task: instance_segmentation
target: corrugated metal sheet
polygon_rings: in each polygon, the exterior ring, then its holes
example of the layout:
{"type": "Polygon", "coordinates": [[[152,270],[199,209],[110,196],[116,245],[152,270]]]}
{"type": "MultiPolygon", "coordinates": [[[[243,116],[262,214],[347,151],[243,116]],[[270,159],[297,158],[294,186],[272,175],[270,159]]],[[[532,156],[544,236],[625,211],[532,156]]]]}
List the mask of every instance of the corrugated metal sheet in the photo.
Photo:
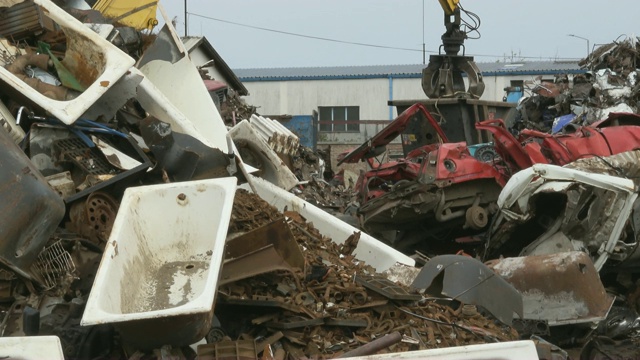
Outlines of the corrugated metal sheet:
{"type": "Polygon", "coordinates": [[[18,41],[28,37],[34,33],[42,30],[41,19],[41,14],[37,5],[30,1],[26,1],[7,8],[0,9],[0,36],[18,41]]]}
{"type": "MultiPolygon", "coordinates": [[[[425,64],[408,64],[406,65],[378,65],[356,66],[328,67],[271,68],[234,69],[239,78],[244,81],[303,79],[342,79],[399,77],[420,78],[425,64]]],[[[485,76],[515,74],[533,74],[537,73],[544,74],[585,72],[579,67],[578,62],[532,61],[527,62],[515,63],[476,63],[485,76]]]]}
{"type": "Polygon", "coordinates": [[[272,149],[277,153],[291,155],[295,153],[299,146],[300,142],[297,136],[278,121],[253,114],[249,120],[250,123],[259,135],[262,136],[272,149]]]}
{"type": "Polygon", "coordinates": [[[247,78],[281,77],[284,78],[292,77],[321,78],[329,76],[339,76],[343,77],[369,75],[410,74],[421,74],[424,65],[419,64],[413,65],[384,65],[362,66],[326,67],[310,67],[288,68],[265,68],[243,69],[237,69],[233,71],[242,79],[247,78]]]}

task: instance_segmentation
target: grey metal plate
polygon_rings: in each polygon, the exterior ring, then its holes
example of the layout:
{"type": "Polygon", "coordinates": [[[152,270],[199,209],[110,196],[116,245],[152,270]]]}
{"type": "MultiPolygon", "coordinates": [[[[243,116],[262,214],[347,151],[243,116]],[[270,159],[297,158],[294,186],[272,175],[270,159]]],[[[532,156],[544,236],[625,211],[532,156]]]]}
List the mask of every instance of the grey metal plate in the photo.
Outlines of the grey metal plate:
{"type": "Polygon", "coordinates": [[[365,277],[356,275],[355,279],[356,283],[363,286],[368,289],[376,292],[392,300],[400,300],[417,301],[423,297],[419,294],[413,294],[408,292],[407,290],[385,278],[371,277],[365,277]]]}

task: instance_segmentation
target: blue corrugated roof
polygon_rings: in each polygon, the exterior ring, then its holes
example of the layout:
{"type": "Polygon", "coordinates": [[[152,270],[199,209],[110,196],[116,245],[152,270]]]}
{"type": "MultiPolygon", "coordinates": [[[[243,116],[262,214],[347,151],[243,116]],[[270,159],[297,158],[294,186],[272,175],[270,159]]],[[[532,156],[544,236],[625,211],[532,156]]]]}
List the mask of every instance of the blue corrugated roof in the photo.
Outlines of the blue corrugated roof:
{"type": "MultiPolygon", "coordinates": [[[[235,69],[236,74],[243,82],[262,81],[305,80],[348,79],[383,78],[391,77],[396,78],[420,78],[425,64],[408,64],[406,65],[376,65],[329,67],[303,67],[235,69]]],[[[517,75],[540,75],[570,73],[582,73],[586,71],[581,69],[577,62],[531,61],[515,63],[476,63],[484,76],[517,75]]]]}

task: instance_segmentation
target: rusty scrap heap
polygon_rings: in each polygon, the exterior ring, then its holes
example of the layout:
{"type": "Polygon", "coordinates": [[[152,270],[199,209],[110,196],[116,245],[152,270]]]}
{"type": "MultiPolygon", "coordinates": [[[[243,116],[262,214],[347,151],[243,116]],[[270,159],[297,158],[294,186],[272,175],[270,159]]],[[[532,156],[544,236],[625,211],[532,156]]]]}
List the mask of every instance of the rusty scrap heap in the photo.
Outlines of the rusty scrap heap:
{"type": "MultiPolygon", "coordinates": [[[[518,336],[510,327],[480,315],[474,306],[460,306],[455,309],[432,300],[426,300],[406,286],[395,284],[371,267],[356,259],[352,254],[357,245],[360,233],[356,232],[340,246],[326,238],[299,214],[291,211],[282,213],[255,195],[239,190],[236,194],[229,232],[230,241],[226,252],[235,252],[235,245],[241,246],[260,241],[260,233],[278,233],[278,255],[253,258],[250,274],[257,272],[255,268],[274,269],[277,263],[299,264],[300,267],[280,267],[281,272],[263,274],[227,283],[223,269],[223,284],[219,289],[219,308],[230,309],[218,312],[222,328],[227,329],[232,339],[255,340],[256,353],[265,349],[262,345],[277,343],[276,348],[282,347],[295,358],[303,356],[321,358],[337,356],[389,334],[399,332],[402,336],[397,338],[390,350],[394,352],[422,349],[484,343],[489,339],[500,341],[514,340],[518,336]],[[241,243],[236,237],[242,237],[241,243]]],[[[225,342],[215,346],[224,346],[225,342]]]]}
{"type": "MultiPolygon", "coordinates": [[[[369,162],[369,170],[361,174],[356,185],[359,221],[364,230],[424,264],[426,281],[420,285],[421,274],[414,281],[414,287],[447,294],[460,294],[470,287],[464,272],[455,270],[464,263],[464,257],[448,258],[449,254],[468,254],[482,261],[517,290],[523,302],[523,315],[513,321],[522,339],[541,337],[580,356],[636,356],[640,329],[638,298],[638,240],[640,226],[634,221],[638,211],[638,147],[640,143],[640,117],[638,113],[637,56],[637,39],[633,38],[596,50],[583,65],[593,69],[585,75],[574,75],[572,87],[565,75],[553,83],[538,83],[533,95],[520,103],[521,117],[514,132],[503,119],[488,119],[474,123],[479,139],[491,139],[491,142],[451,141],[456,132],[440,124],[427,108],[429,102],[410,105],[383,130],[340,159],[339,163],[369,162]],[[376,158],[395,137],[414,141],[403,141],[404,158],[378,163],[376,158]],[[444,279],[455,279],[462,288],[442,283],[442,289],[432,285],[439,275],[438,266],[445,270],[444,279]]],[[[455,295],[458,300],[480,306],[498,316],[490,307],[496,300],[486,283],[471,298],[455,295]]]]}
{"type": "MultiPolygon", "coordinates": [[[[250,107],[245,114],[232,102],[236,116],[246,117],[228,131],[196,67],[189,59],[170,22],[152,36],[148,30],[158,22],[149,14],[135,21],[113,20],[113,8],[101,0],[91,9],[62,9],[49,0],[0,1],[0,41],[2,48],[0,72],[0,145],[3,149],[0,195],[3,211],[0,282],[0,355],[25,358],[185,358],[274,357],[283,358],[351,356],[369,353],[425,349],[516,340],[517,334],[510,326],[513,314],[497,317],[479,307],[442,296],[432,299],[407,285],[397,285],[379,272],[397,266],[413,269],[409,258],[291,194],[288,190],[324,186],[322,161],[315,152],[300,146],[297,136],[270,119],[257,116],[250,107]]],[[[326,208],[344,208],[338,200],[323,203],[325,196],[315,202],[326,208]]]]}
{"type": "Polygon", "coordinates": [[[640,65],[638,54],[640,50],[640,42],[637,36],[629,36],[620,41],[600,46],[579,63],[586,73],[574,75],[571,83],[566,75],[557,76],[554,82],[536,80],[528,84],[532,96],[524,98],[518,106],[519,114],[515,127],[516,130],[529,129],[558,132],[566,127],[565,131],[571,131],[577,125],[586,125],[596,123],[607,118],[612,113],[638,113],[640,109],[640,84],[638,80],[640,65]]]}
{"type": "MultiPolygon", "coordinates": [[[[637,350],[640,296],[637,268],[639,234],[637,117],[630,114],[608,116],[606,121],[561,138],[530,130],[515,138],[498,119],[477,126],[492,133],[497,143],[474,148],[451,142],[426,110],[415,104],[391,125],[403,127],[420,111],[434,126],[426,143],[417,145],[405,159],[377,166],[352,185],[354,174],[325,179],[322,155],[300,145],[300,138],[277,121],[255,114],[255,109],[232,97],[220,111],[168,18],[164,27],[154,34],[156,1],[141,7],[124,0],[97,1],[91,9],[81,0],[63,9],[50,0],[0,0],[0,168],[0,207],[4,216],[0,228],[0,356],[29,359],[168,359],[314,359],[357,356],[427,358],[451,353],[474,357],[488,353],[497,358],[567,359],[565,348],[586,355],[627,356],[628,345],[637,350]],[[359,216],[353,227],[328,212],[359,216]],[[414,249],[429,250],[412,258],[393,248],[414,249]]],[[[603,77],[583,92],[593,99],[635,98],[635,65],[624,60],[626,41],[593,54],[587,65],[603,77]]],[[[392,128],[347,156],[345,161],[357,161],[375,153],[404,129],[392,128]]]]}
{"type": "Polygon", "coordinates": [[[221,104],[220,113],[226,125],[233,126],[237,119],[248,119],[256,113],[256,107],[247,104],[238,94],[234,93],[227,97],[226,101],[221,104]]]}

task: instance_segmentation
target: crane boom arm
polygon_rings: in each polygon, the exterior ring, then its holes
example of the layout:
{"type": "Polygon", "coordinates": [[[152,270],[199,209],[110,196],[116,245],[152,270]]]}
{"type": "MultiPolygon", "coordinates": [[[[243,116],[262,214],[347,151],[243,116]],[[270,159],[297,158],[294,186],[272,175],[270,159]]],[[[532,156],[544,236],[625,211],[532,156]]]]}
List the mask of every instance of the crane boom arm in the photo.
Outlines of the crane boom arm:
{"type": "Polygon", "coordinates": [[[440,4],[446,15],[453,15],[455,10],[458,9],[458,4],[460,0],[439,0],[440,4]]]}
{"type": "Polygon", "coordinates": [[[429,98],[459,97],[464,98],[480,98],[484,90],[484,85],[481,74],[472,56],[464,56],[464,42],[469,31],[476,31],[479,26],[479,19],[474,13],[472,21],[476,23],[474,27],[461,19],[461,12],[465,12],[469,16],[473,13],[466,12],[460,5],[460,0],[438,0],[445,14],[444,21],[446,32],[441,36],[442,42],[437,55],[431,55],[428,66],[423,69],[422,80],[422,86],[425,93],[429,98]],[[467,74],[468,88],[465,84],[463,74],[467,74]],[[463,53],[459,55],[461,48],[463,53]]]}

